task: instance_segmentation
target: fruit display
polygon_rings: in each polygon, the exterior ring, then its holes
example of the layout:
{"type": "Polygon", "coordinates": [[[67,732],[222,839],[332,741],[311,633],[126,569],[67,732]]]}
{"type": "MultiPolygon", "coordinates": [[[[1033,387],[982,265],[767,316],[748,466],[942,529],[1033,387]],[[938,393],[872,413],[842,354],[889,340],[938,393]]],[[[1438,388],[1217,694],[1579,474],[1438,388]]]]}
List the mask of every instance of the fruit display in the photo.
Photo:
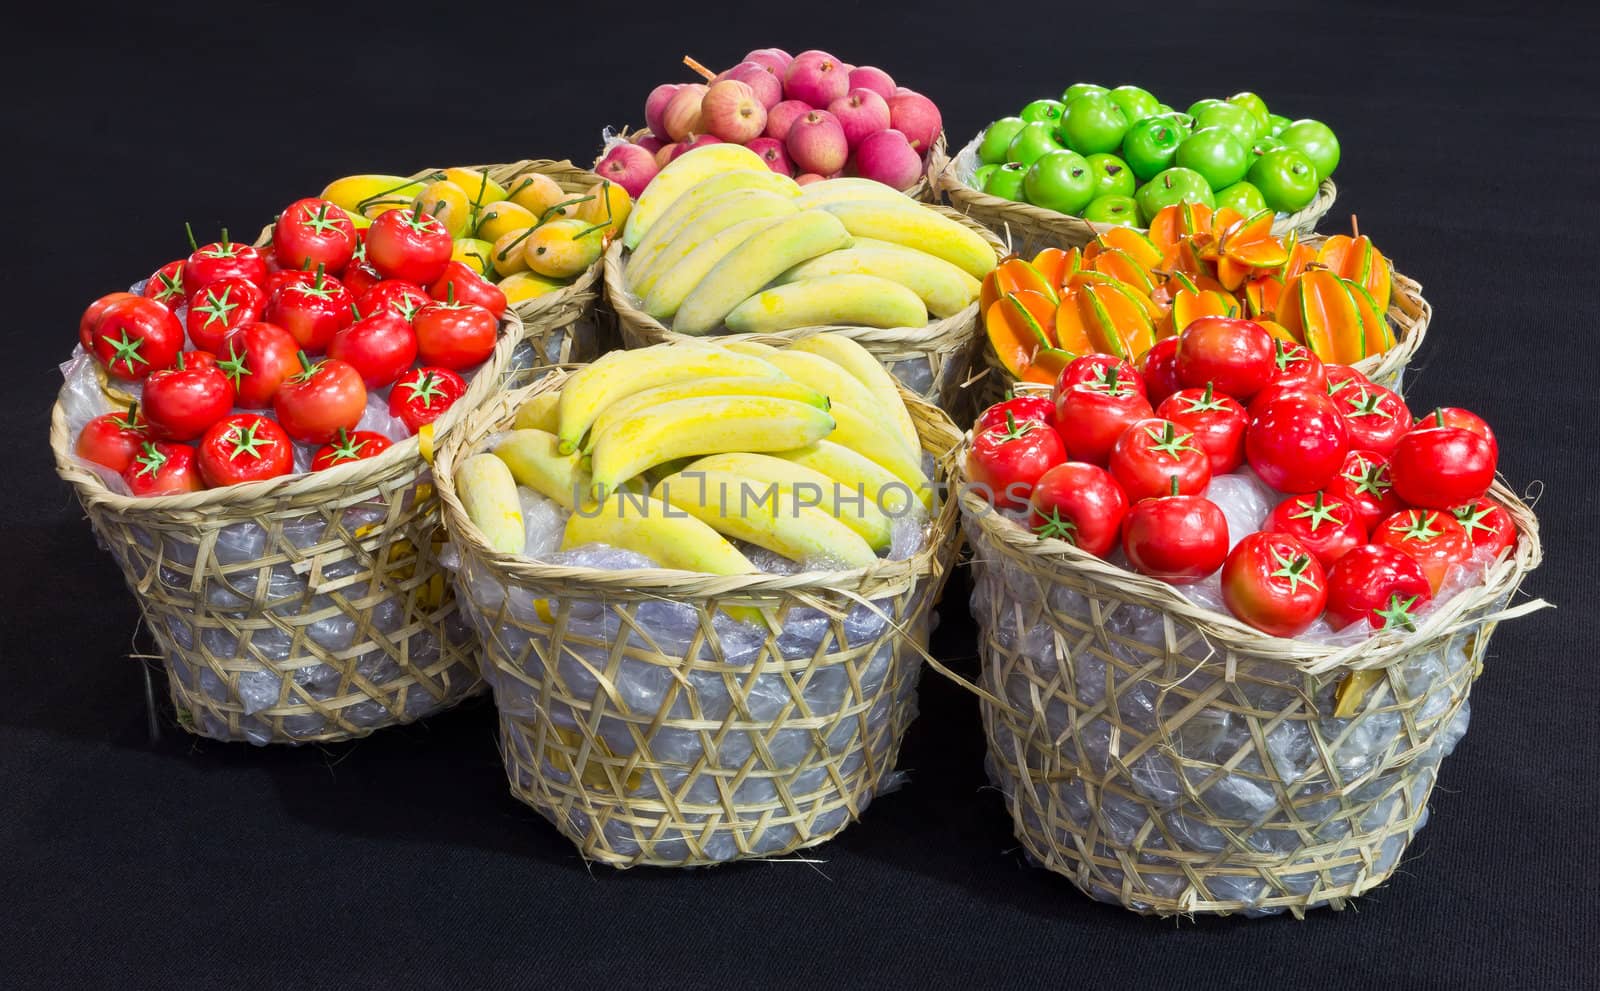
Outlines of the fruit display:
{"type": "Polygon", "coordinates": [[[981,279],[996,265],[997,250],[973,229],[880,184],[860,179],[830,179],[803,188],[790,178],[767,170],[756,153],[735,145],[714,145],[682,154],[658,174],[643,191],[623,230],[621,244],[627,250],[612,297],[626,294],[628,306],[676,332],[696,336],[715,332],[772,333],[816,326],[925,327],[931,320],[960,316],[978,297],[981,279]]]}
{"type": "Polygon", "coordinates": [[[1153,217],[1148,233],[1120,227],[1104,230],[1081,248],[1047,248],[1030,260],[1008,257],[984,279],[980,301],[990,352],[1010,379],[1051,384],[1077,356],[1101,354],[1124,358],[1158,375],[1177,353],[1177,338],[1201,319],[1225,335],[1228,327],[1245,326],[1264,330],[1269,345],[1302,346],[1322,362],[1375,369],[1403,341],[1413,351],[1425,325],[1405,311],[1391,263],[1360,230],[1323,239],[1272,235],[1270,211],[1245,216],[1231,209],[1184,203],[1165,207],[1153,217]]]}
{"type": "Polygon", "coordinates": [[[1180,113],[1137,85],[1112,88],[1078,82],[1056,99],[1034,99],[1015,115],[994,120],[973,144],[966,184],[985,193],[1101,224],[1146,227],[1164,207],[1186,201],[1215,209],[1229,207],[1246,216],[1266,209],[1281,216],[1307,209],[1340,162],[1340,146],[1331,128],[1313,119],[1292,120],[1270,112],[1261,97],[1245,91],[1224,99],[1202,99],[1180,113]]]}
{"type": "Polygon", "coordinates": [[[983,412],[966,456],[967,477],[990,501],[1041,536],[1061,540],[1139,573],[1182,587],[1208,583],[1200,599],[1269,635],[1293,638],[1324,619],[1323,637],[1362,623],[1360,630],[1416,629],[1419,612],[1471,585],[1518,540],[1509,515],[1488,493],[1494,481],[1499,446],[1489,425],[1466,409],[1442,408],[1415,417],[1399,396],[1346,365],[1324,361],[1312,348],[1275,336],[1257,322],[1202,315],[1177,335],[1170,365],[1142,372],[1119,354],[1090,354],[1064,365],[1050,393],[1013,398],[983,412]]]}
{"type": "Polygon", "coordinates": [[[940,111],[930,98],[897,84],[887,72],[874,66],[852,66],[823,51],[811,50],[792,55],[778,48],[753,50],[733,67],[715,74],[691,58],[683,60],[704,82],[664,83],[650,92],[643,109],[646,128],[612,144],[595,166],[598,173],[617,182],[637,197],[658,171],[690,149],[721,143],[743,146],[757,154],[771,171],[795,178],[802,184],[841,176],[862,177],[904,192],[920,189],[931,164],[942,167],[943,132],[940,111]]]}

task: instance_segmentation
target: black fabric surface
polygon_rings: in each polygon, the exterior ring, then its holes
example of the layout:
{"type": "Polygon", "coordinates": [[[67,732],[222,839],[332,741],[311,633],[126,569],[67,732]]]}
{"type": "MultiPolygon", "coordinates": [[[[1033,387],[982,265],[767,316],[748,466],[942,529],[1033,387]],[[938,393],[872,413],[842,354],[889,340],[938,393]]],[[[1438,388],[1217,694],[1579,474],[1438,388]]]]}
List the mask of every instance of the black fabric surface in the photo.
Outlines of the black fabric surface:
{"type": "MultiPolygon", "coordinates": [[[[1561,988],[1600,987],[1596,667],[1595,246],[1600,152],[1593,12],[1548,13],[1523,4],[1412,10],[1397,4],[965,4],[676,4],[642,7],[538,3],[371,8],[207,5],[98,13],[45,4],[10,23],[3,61],[8,168],[4,352],[7,459],[0,481],[0,984],[10,987],[337,988],[900,986],[1561,988]],[[1431,299],[1436,317],[1407,383],[1413,408],[1468,404],[1499,431],[1503,473],[1537,492],[1548,562],[1524,587],[1560,608],[1501,627],[1473,696],[1472,730],[1443,770],[1431,818],[1395,880],[1346,911],[1267,919],[1146,920],[1090,901],[1064,879],[1024,864],[999,797],[985,787],[976,703],[931,671],[900,761],[912,779],[806,863],[758,863],[687,872],[587,868],[554,829],[507,794],[486,702],[344,747],[267,750],[189,738],[162,703],[160,739],[147,734],[134,601],[50,464],[47,416],[82,306],[185,252],[181,223],[253,233],[279,207],[342,174],[540,157],[591,159],[603,124],[640,123],[643,97],[658,81],[685,80],[682,53],[717,67],[763,45],[827,48],[934,96],[956,147],[988,121],[1080,79],[1140,83],[1175,105],[1253,88],[1278,112],[1327,120],[1344,142],[1333,227],[1352,213],[1431,299]]],[[[970,673],[974,642],[960,575],[946,596],[934,649],[970,673]]]]}

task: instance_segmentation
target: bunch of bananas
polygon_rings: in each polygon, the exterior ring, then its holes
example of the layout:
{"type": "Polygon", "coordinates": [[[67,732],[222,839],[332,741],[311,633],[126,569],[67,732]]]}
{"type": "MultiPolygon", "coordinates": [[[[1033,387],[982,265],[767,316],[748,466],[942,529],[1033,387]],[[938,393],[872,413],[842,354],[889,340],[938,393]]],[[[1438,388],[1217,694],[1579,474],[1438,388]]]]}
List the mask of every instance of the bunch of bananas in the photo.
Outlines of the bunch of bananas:
{"type": "Polygon", "coordinates": [[[770,333],[811,326],[917,327],[961,312],[979,296],[980,280],[997,265],[996,251],[975,232],[882,184],[865,179],[841,178],[800,186],[787,176],[771,172],[759,156],[736,144],[716,144],[686,152],[661,171],[643,191],[623,230],[623,244],[631,250],[623,275],[623,286],[649,315],[683,334],[703,335],[722,327],[740,333],[770,333]]]}
{"type": "Polygon", "coordinates": [[[932,501],[932,485],[923,470],[921,441],[895,381],[863,347],[844,337],[819,333],[782,350],[751,342],[698,342],[613,352],[571,375],[558,390],[537,395],[518,411],[512,429],[494,448],[463,461],[455,478],[461,502],[492,548],[507,553],[522,553],[525,537],[516,485],[524,485],[570,510],[562,548],[598,543],[638,552],[664,567],[721,575],[758,571],[732,540],[760,547],[814,568],[851,569],[867,566],[890,548],[894,516],[921,513],[932,501]]]}

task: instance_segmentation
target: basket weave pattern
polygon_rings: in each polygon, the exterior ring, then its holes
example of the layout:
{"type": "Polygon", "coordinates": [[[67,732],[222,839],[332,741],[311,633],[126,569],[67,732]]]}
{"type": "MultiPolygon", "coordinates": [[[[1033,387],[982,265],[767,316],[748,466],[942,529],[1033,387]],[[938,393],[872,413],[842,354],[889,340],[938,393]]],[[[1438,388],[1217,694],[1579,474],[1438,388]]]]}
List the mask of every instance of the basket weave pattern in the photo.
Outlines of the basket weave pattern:
{"type": "MultiPolygon", "coordinates": [[[[463,559],[456,583],[484,642],[483,665],[500,713],[502,752],[512,793],[557,826],[588,859],[619,867],[700,865],[756,856],[775,856],[823,842],[854,821],[891,777],[904,731],[915,714],[915,692],[931,607],[955,558],[956,506],[944,504],[922,551],[903,561],[884,561],[861,572],[717,577],[654,569],[622,571],[552,566],[490,550],[464,513],[448,480],[453,461],[482,446],[483,436],[507,425],[527,397],[560,385],[559,372],[477,414],[438,460],[446,523],[463,559]],[[768,609],[777,622],[767,631],[731,622],[719,605],[768,609]]],[[[958,439],[950,421],[929,405],[909,403],[927,449],[939,455],[958,439]]]]}
{"type": "Polygon", "coordinates": [[[993,513],[974,495],[963,496],[963,522],[976,559],[973,611],[978,627],[990,776],[1004,794],[1017,836],[1033,860],[1069,878],[1090,896],[1148,914],[1302,911],[1323,904],[1335,906],[1391,877],[1412,835],[1424,824],[1438,766],[1466,730],[1469,692],[1496,622],[1543,605],[1504,608],[1522,579],[1541,559],[1536,521],[1510,492],[1497,487],[1493,496],[1509,508],[1521,532],[1517,551],[1490,568],[1485,585],[1459,593],[1407,637],[1390,633],[1341,649],[1264,636],[1221,614],[1203,609],[1160,583],[1119,569],[1055,540],[1041,540],[993,513]],[[1342,692],[1354,691],[1353,703],[1336,717],[1342,692]]]}

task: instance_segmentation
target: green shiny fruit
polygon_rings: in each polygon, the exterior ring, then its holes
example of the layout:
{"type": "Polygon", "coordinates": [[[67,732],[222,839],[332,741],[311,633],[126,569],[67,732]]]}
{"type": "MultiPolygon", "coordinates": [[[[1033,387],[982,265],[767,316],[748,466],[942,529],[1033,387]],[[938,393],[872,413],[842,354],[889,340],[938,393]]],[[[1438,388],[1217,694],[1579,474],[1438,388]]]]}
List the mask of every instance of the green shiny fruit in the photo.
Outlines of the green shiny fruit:
{"type": "Polygon", "coordinates": [[[1170,114],[1175,112],[1174,108],[1169,105],[1163,103],[1158,105],[1157,110],[1157,114],[1170,114]]]}
{"type": "Polygon", "coordinates": [[[1246,218],[1267,208],[1265,200],[1260,191],[1249,181],[1240,181],[1215,192],[1216,208],[1230,207],[1246,218]]]}
{"type": "Polygon", "coordinates": [[[1250,159],[1245,147],[1231,132],[1219,126],[1199,129],[1180,144],[1175,157],[1175,165],[1198,172],[1212,190],[1222,189],[1242,179],[1250,167],[1250,159]]]}
{"type": "Polygon", "coordinates": [[[1078,96],[1089,94],[1107,95],[1110,91],[1105,87],[1098,84],[1081,82],[1070,85],[1064,92],[1061,97],[1063,104],[1069,103],[1078,96]]]}
{"type": "Polygon", "coordinates": [[[1008,161],[1020,163],[1029,167],[1041,156],[1051,151],[1060,150],[1061,146],[1055,138],[1053,125],[1043,122],[1031,122],[1020,129],[1009,146],[1007,157],[1008,161]]]}
{"type": "Polygon", "coordinates": [[[1122,108],[1107,95],[1090,94],[1080,96],[1067,103],[1059,129],[1060,136],[1065,146],[1083,155],[1115,151],[1120,145],[1130,123],[1122,108]]]}
{"type": "Polygon", "coordinates": [[[1206,110],[1214,106],[1223,105],[1225,101],[1212,98],[1208,98],[1197,101],[1189,106],[1186,112],[1191,118],[1197,118],[1206,110]]]}
{"type": "Polygon", "coordinates": [[[1020,118],[1027,122],[1047,122],[1053,127],[1057,125],[1064,109],[1064,104],[1059,101],[1048,99],[1039,99],[1031,102],[1021,109],[1020,118]]]}
{"type": "Polygon", "coordinates": [[[1265,134],[1257,137],[1247,150],[1250,155],[1252,164],[1256,158],[1269,152],[1285,146],[1281,140],[1269,134],[1265,134]]]}
{"type": "Polygon", "coordinates": [[[1186,137],[1195,130],[1194,118],[1186,113],[1172,111],[1167,113],[1156,115],[1146,120],[1156,120],[1171,124],[1181,132],[1181,137],[1186,137]]]}
{"type": "Polygon", "coordinates": [[[1001,167],[999,163],[989,163],[981,166],[975,170],[972,181],[970,185],[974,188],[982,190],[986,187],[990,175],[991,175],[1001,167]]]}
{"type": "Polygon", "coordinates": [[[1083,219],[1097,223],[1125,226],[1137,226],[1139,222],[1139,210],[1134,197],[1109,195],[1098,197],[1085,207],[1081,215],[1083,219]]]}
{"type": "Polygon", "coordinates": [[[989,175],[981,190],[987,194],[1009,200],[1024,202],[1023,184],[1028,168],[1018,163],[1005,163],[989,175]]]}
{"type": "Polygon", "coordinates": [[[1152,218],[1164,207],[1185,201],[1202,203],[1209,207],[1215,207],[1214,193],[1204,179],[1192,170],[1180,167],[1173,167],[1162,172],[1139,188],[1135,196],[1139,210],[1142,226],[1148,226],[1152,218]]]}
{"type": "Polygon", "coordinates": [[[1123,139],[1122,155],[1139,182],[1146,181],[1173,165],[1178,147],[1189,133],[1165,114],[1142,120],[1130,128],[1123,139]]]}
{"type": "Polygon", "coordinates": [[[1075,215],[1093,200],[1098,178],[1088,162],[1082,155],[1066,150],[1056,150],[1043,155],[1027,171],[1023,185],[1026,201],[1034,205],[1066,214],[1075,215]]]}
{"type": "Polygon", "coordinates": [[[1314,198],[1319,182],[1315,167],[1307,156],[1297,149],[1286,147],[1271,151],[1255,160],[1248,174],[1248,180],[1259,189],[1268,207],[1279,213],[1293,213],[1307,206],[1314,198]]]}
{"type": "Polygon", "coordinates": [[[986,164],[1001,164],[1006,161],[1010,144],[1027,122],[1018,117],[1005,117],[992,122],[984,132],[978,148],[978,156],[980,161],[986,164]]]}
{"type": "Polygon", "coordinates": [[[1122,85],[1111,90],[1108,96],[1122,108],[1127,119],[1131,124],[1159,113],[1161,105],[1153,95],[1140,87],[1129,85],[1122,85]]]}
{"type": "Polygon", "coordinates": [[[1316,169],[1319,180],[1328,176],[1337,168],[1340,158],[1340,147],[1334,132],[1323,123],[1310,119],[1300,119],[1291,123],[1278,134],[1279,139],[1286,145],[1304,153],[1316,169]]]}
{"type": "Polygon", "coordinates": [[[1291,124],[1290,118],[1275,114],[1269,114],[1267,123],[1268,125],[1268,133],[1273,136],[1278,136],[1287,127],[1291,124]]]}
{"type": "Polygon", "coordinates": [[[1203,113],[1195,116],[1195,131],[1209,127],[1222,127],[1232,132],[1242,145],[1247,148],[1252,144],[1255,138],[1265,130],[1265,125],[1247,110],[1230,104],[1220,103],[1205,109],[1203,113]]]}
{"type": "Polygon", "coordinates": [[[1094,193],[1095,198],[1110,196],[1132,197],[1137,187],[1135,174],[1123,159],[1109,153],[1097,153],[1086,157],[1088,163],[1095,176],[1096,183],[1094,193]]]}
{"type": "Polygon", "coordinates": [[[1262,124],[1263,128],[1268,127],[1270,115],[1267,106],[1262,98],[1253,92],[1245,91],[1230,96],[1226,102],[1247,110],[1262,124]]]}

